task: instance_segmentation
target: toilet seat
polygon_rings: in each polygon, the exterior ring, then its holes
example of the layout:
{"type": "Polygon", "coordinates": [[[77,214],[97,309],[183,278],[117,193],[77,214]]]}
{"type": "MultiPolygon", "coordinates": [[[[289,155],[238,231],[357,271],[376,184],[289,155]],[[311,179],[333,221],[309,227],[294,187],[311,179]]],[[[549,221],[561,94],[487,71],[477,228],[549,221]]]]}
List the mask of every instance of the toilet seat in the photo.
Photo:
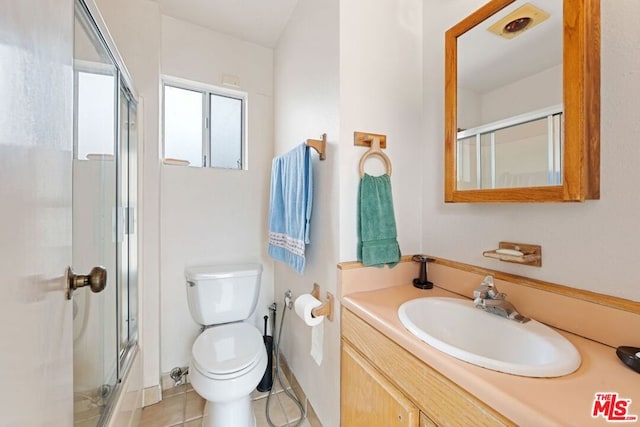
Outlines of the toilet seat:
{"type": "Polygon", "coordinates": [[[213,379],[231,379],[243,375],[254,367],[261,359],[265,352],[262,336],[256,327],[248,323],[241,322],[216,326],[208,329],[197,337],[192,348],[192,360],[196,369],[206,376],[213,379]]]}

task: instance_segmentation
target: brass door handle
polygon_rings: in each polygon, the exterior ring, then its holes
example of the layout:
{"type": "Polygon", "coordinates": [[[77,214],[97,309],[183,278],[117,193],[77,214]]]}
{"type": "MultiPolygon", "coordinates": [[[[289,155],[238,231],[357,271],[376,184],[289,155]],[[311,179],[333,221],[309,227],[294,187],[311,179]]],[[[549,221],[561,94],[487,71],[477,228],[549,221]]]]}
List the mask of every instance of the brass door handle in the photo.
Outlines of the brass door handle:
{"type": "Polygon", "coordinates": [[[67,268],[67,279],[66,298],[70,300],[73,294],[73,291],[82,287],[89,286],[92,292],[97,293],[102,291],[105,289],[107,282],[107,270],[101,266],[95,266],[88,275],[76,275],[70,267],[67,268]]]}

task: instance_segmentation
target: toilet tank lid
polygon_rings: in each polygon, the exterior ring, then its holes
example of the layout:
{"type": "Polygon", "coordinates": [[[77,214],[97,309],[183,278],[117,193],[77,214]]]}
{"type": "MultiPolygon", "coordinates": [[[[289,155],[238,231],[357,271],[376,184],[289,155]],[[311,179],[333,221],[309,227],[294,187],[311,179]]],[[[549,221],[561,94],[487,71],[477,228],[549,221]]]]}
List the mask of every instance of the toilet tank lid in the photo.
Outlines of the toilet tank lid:
{"type": "Polygon", "coordinates": [[[212,279],[219,278],[236,277],[251,276],[259,274],[262,272],[262,264],[241,264],[219,265],[212,265],[192,267],[186,268],[185,273],[187,280],[212,279]]]}

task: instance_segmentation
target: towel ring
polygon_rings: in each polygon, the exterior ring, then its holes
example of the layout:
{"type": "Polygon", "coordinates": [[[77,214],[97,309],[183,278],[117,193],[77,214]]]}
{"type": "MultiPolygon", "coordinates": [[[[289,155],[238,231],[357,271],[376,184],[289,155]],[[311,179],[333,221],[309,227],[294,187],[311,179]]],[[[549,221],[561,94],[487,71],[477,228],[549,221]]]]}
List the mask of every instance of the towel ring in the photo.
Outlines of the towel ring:
{"type": "Polygon", "coordinates": [[[360,160],[359,165],[359,173],[361,178],[365,176],[364,165],[368,157],[373,156],[377,156],[381,158],[385,165],[387,175],[391,176],[392,170],[392,166],[390,158],[381,150],[380,145],[380,141],[378,137],[374,137],[371,143],[371,147],[368,151],[364,153],[360,160]]]}

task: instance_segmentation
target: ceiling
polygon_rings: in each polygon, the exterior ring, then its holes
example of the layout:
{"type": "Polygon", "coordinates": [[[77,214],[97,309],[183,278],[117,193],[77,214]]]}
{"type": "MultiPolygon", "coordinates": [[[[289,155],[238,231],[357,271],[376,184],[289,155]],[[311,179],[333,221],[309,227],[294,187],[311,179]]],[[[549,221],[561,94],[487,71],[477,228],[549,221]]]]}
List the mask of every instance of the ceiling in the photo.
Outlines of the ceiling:
{"type": "MultiPolygon", "coordinates": [[[[561,63],[562,59],[562,2],[557,0],[516,0],[515,2],[473,29],[458,39],[459,69],[459,86],[482,93],[561,63]],[[531,3],[551,14],[550,19],[520,36],[508,41],[490,33],[485,29],[504,16],[527,2],[531,3]]],[[[158,3],[163,14],[177,18],[260,45],[273,48],[276,44],[299,0],[153,0],[158,3]]]]}
{"type": "Polygon", "coordinates": [[[298,0],[153,0],[158,3],[163,14],[177,18],[260,45],[273,48],[276,44],[290,17],[296,5],[298,0]]]}
{"type": "Polygon", "coordinates": [[[458,38],[458,86],[480,93],[484,93],[552,67],[562,64],[563,2],[556,0],[517,0],[458,38]],[[499,37],[486,30],[490,26],[526,3],[530,3],[550,14],[549,19],[509,40],[499,37]]]}

